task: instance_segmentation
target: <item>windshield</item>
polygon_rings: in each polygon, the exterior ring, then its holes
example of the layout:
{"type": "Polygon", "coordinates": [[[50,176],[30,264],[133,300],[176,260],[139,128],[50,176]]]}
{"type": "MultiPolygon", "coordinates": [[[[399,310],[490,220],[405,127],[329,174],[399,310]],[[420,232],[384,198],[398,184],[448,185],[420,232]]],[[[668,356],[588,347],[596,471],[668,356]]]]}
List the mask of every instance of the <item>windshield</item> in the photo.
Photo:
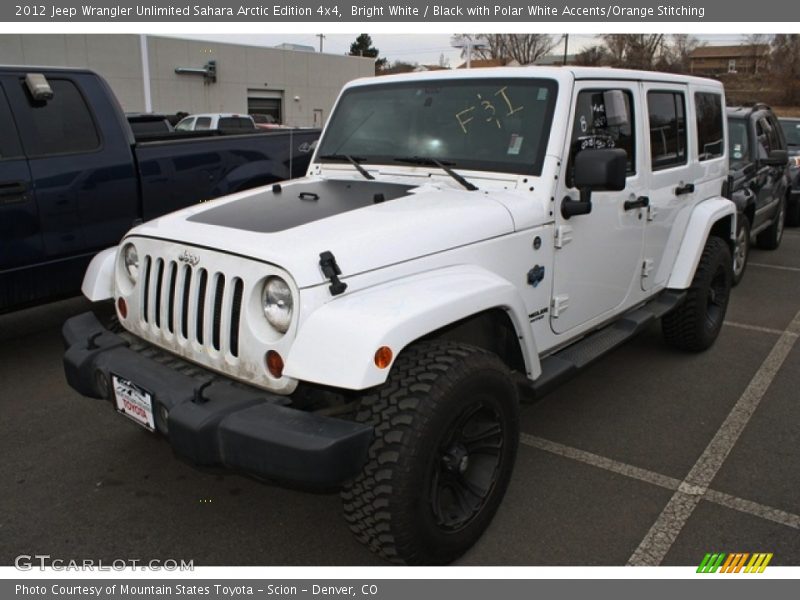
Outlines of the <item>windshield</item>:
{"type": "Polygon", "coordinates": [[[370,163],[393,164],[397,158],[420,157],[437,159],[455,168],[540,175],[551,123],[557,88],[556,81],[536,79],[461,79],[420,81],[357,87],[345,91],[333,114],[319,148],[318,155],[348,155],[370,163]]]}
{"type": "Polygon", "coordinates": [[[796,146],[800,146],[800,119],[796,120],[780,119],[780,123],[784,132],[786,139],[788,145],[796,146]]]}
{"type": "Polygon", "coordinates": [[[732,164],[750,162],[750,145],[748,135],[748,127],[747,121],[740,119],[729,119],[729,147],[732,164]]]}

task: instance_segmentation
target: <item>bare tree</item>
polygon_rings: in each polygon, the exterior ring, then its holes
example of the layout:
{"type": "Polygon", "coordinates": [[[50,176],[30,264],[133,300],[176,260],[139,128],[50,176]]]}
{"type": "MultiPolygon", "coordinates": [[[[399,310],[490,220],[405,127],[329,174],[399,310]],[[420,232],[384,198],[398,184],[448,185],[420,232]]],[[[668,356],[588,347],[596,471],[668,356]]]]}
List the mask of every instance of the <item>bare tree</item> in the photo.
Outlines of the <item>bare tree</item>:
{"type": "Polygon", "coordinates": [[[593,45],[577,53],[574,61],[577,66],[601,66],[609,62],[609,52],[603,45],[593,45]]]}
{"type": "Polygon", "coordinates": [[[661,70],[678,73],[689,73],[691,70],[691,56],[693,51],[705,44],[700,43],[698,39],[688,34],[675,34],[670,37],[669,43],[665,45],[657,67],[661,70]]]}
{"type": "Polygon", "coordinates": [[[640,69],[653,69],[662,56],[665,46],[665,34],[608,34],[602,36],[609,53],[612,66],[640,69]]]}
{"type": "Polygon", "coordinates": [[[748,46],[750,53],[753,59],[753,73],[758,74],[764,72],[767,68],[769,64],[770,52],[770,36],[763,34],[751,34],[746,37],[746,46],[748,46]]]}
{"type": "MultiPolygon", "coordinates": [[[[513,60],[522,65],[531,64],[551,51],[557,43],[559,38],[545,34],[464,34],[460,36],[464,41],[476,42],[480,40],[483,44],[472,48],[473,58],[492,59],[499,59],[509,62],[513,60]]],[[[462,51],[462,58],[466,52],[462,51]]]]}
{"type": "Polygon", "coordinates": [[[774,79],[780,82],[782,97],[780,101],[788,105],[800,104],[800,34],[776,34],[772,40],[771,46],[772,50],[771,73],[774,79]]]}

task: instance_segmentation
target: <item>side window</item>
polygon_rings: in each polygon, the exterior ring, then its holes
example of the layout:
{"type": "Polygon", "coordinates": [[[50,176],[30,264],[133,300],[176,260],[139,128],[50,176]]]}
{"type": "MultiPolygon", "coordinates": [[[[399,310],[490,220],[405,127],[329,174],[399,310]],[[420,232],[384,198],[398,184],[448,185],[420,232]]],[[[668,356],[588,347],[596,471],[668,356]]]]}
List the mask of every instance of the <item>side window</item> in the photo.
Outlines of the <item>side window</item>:
{"type": "Polygon", "coordinates": [[[724,152],[724,143],[722,101],[720,94],[701,92],[703,93],[695,93],[696,119],[696,124],[698,135],[698,157],[701,162],[722,156],[724,152]]]}
{"type": "Polygon", "coordinates": [[[192,126],[194,122],[194,117],[189,117],[181,120],[175,127],[176,131],[192,131],[192,126]]]}
{"type": "Polygon", "coordinates": [[[253,129],[254,127],[253,123],[250,119],[239,117],[224,117],[219,119],[218,126],[219,129],[253,129]]]}
{"type": "Polygon", "coordinates": [[[211,117],[198,117],[194,129],[197,130],[206,130],[210,129],[211,125],[211,117]]]}
{"type": "Polygon", "coordinates": [[[36,102],[29,98],[31,121],[33,129],[30,136],[24,134],[24,143],[30,157],[60,154],[90,152],[100,148],[100,139],[89,108],[80,92],[73,82],[68,80],[50,79],[49,82],[54,94],[53,98],[45,102],[36,102]]]}
{"type": "Polygon", "coordinates": [[[651,166],[654,171],[686,164],[686,142],[685,101],[683,93],[668,91],[650,91],[647,96],[650,134],[651,166]]]}
{"type": "Polygon", "coordinates": [[[633,104],[631,93],[625,90],[583,90],[578,94],[570,147],[570,153],[567,184],[572,185],[572,168],[575,156],[578,152],[604,148],[619,148],[626,151],[628,158],[628,175],[635,175],[636,167],[633,104]]]}
{"type": "Polygon", "coordinates": [[[0,89],[0,132],[4,132],[0,136],[0,160],[19,157],[22,156],[22,153],[16,129],[8,102],[1,86],[0,89]]]}

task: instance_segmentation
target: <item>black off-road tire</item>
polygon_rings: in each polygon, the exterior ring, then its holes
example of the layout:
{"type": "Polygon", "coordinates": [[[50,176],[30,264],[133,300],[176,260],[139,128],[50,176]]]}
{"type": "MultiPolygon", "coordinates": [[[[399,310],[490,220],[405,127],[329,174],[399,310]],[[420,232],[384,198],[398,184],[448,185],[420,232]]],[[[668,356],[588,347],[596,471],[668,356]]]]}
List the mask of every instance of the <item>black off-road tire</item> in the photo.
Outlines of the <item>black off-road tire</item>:
{"type": "Polygon", "coordinates": [[[786,212],[786,199],[783,197],[779,203],[778,210],[772,223],[766,230],[758,234],[756,240],[759,248],[767,250],[775,250],[780,246],[782,239],[785,224],[786,212]]]}
{"type": "Polygon", "coordinates": [[[740,213],[737,217],[737,232],[736,236],[733,256],[732,285],[737,286],[743,278],[747,265],[750,247],[750,229],[751,225],[747,216],[740,213]]]}
{"type": "Polygon", "coordinates": [[[732,284],[732,258],[727,243],[718,237],[712,235],[707,241],[699,262],[691,285],[683,302],[662,318],[662,332],[667,343],[678,349],[695,352],[706,350],[714,343],[721,329],[727,308],[732,284]]]}
{"type": "Polygon", "coordinates": [[[509,370],[497,356],[472,346],[450,342],[422,342],[409,347],[399,355],[385,384],[363,397],[356,420],[375,425],[375,438],[369,450],[368,461],[359,476],[346,484],[341,494],[345,518],[356,538],[384,559],[397,563],[435,565],[446,564],[458,558],[477,541],[491,521],[505,493],[515,461],[519,437],[519,401],[517,388],[509,370]],[[458,454],[452,431],[461,427],[470,433],[458,454]],[[460,497],[454,492],[458,480],[470,481],[460,497]],[[457,497],[467,498],[466,504],[454,503],[457,497]],[[462,523],[452,515],[457,513],[466,520],[462,523]],[[478,503],[481,490],[485,491],[485,497],[478,503]],[[447,498],[454,500],[448,509],[447,498]]]}

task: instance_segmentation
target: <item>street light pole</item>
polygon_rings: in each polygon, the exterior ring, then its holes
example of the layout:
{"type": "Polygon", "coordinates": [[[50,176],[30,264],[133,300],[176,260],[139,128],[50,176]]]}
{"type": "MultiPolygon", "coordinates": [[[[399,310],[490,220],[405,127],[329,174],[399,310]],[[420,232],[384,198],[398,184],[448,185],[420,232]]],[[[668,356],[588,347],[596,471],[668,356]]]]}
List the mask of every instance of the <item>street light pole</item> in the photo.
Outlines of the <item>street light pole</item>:
{"type": "Polygon", "coordinates": [[[564,46],[563,65],[567,65],[568,56],[568,52],[569,34],[564,34],[564,46]]]}

